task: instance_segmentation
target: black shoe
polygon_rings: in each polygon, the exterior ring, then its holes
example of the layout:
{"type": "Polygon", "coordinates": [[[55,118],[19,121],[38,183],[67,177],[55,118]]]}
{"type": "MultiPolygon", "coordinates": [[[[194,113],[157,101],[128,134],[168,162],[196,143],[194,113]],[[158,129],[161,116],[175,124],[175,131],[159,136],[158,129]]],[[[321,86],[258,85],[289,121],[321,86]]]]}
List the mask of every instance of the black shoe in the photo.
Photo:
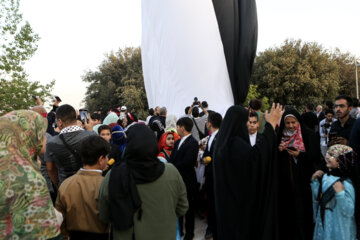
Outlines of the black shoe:
{"type": "Polygon", "coordinates": [[[213,236],[213,234],[211,230],[209,229],[207,229],[205,235],[205,239],[207,240],[212,238],[213,236]]]}
{"type": "Polygon", "coordinates": [[[186,233],[184,239],[182,240],[193,240],[194,236],[194,234],[190,234],[186,233]]]}

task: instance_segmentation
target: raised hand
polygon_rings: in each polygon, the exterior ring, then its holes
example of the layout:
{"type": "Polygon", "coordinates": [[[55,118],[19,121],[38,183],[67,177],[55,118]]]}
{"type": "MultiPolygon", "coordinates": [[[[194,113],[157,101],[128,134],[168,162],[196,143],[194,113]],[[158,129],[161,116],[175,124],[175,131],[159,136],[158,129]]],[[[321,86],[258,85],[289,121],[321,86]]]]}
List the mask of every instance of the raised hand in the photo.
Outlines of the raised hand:
{"type": "Polygon", "coordinates": [[[284,112],[282,105],[281,106],[278,102],[277,104],[273,103],[269,114],[267,110],[265,113],[265,117],[266,121],[272,125],[275,131],[275,129],[277,124],[280,120],[284,112]]]}
{"type": "Polygon", "coordinates": [[[324,174],[325,173],[321,170],[317,170],[312,176],[311,180],[314,180],[323,176],[324,174]]]}

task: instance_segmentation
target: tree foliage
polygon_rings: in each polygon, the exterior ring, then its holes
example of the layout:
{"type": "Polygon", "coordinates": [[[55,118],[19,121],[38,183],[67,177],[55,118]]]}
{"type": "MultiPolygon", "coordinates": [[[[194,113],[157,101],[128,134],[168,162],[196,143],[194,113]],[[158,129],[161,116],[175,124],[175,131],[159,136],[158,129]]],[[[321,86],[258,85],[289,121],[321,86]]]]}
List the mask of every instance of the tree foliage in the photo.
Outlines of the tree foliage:
{"type": "Polygon", "coordinates": [[[355,70],[356,72],[355,65],[355,58],[352,54],[348,53],[343,53],[338,49],[336,49],[332,55],[332,57],[338,65],[340,68],[340,74],[339,78],[340,84],[339,94],[343,94],[348,95],[354,97],[356,97],[356,85],[355,70]]]}
{"type": "Polygon", "coordinates": [[[257,85],[251,84],[250,83],[249,91],[246,99],[244,103],[244,105],[246,108],[250,100],[254,99],[258,99],[262,100],[262,109],[260,110],[264,111],[268,110],[270,108],[269,99],[266,97],[261,97],[261,96],[257,89],[258,87],[257,85]]]}
{"type": "Polygon", "coordinates": [[[269,98],[270,102],[277,102],[292,105],[299,109],[303,107],[308,103],[323,103],[327,100],[332,100],[340,93],[352,93],[343,84],[348,81],[350,86],[350,76],[344,76],[343,72],[351,72],[351,67],[349,63],[350,54],[341,54],[338,50],[334,52],[325,49],[320,45],[316,43],[309,43],[298,40],[287,40],[279,47],[271,48],[259,53],[255,60],[252,83],[258,85],[258,90],[261,95],[269,98]]]}
{"type": "Polygon", "coordinates": [[[23,21],[22,15],[19,11],[20,0],[0,0],[0,113],[2,113],[17,109],[25,109],[34,104],[31,95],[36,95],[43,99],[49,97],[55,82],[53,80],[50,84],[42,85],[38,82],[31,82],[27,80],[27,75],[23,68],[23,64],[32,57],[37,49],[37,41],[39,40],[39,36],[35,33],[33,31],[29,23],[23,21]]]}
{"type": "Polygon", "coordinates": [[[88,71],[83,77],[83,81],[88,82],[88,85],[85,99],[85,103],[88,110],[92,112],[101,108],[107,111],[112,108],[124,105],[128,108],[134,107],[139,118],[143,119],[146,117],[148,108],[142,72],[141,53],[141,48],[126,48],[124,49],[119,49],[119,51],[115,53],[110,53],[98,68],[98,71],[88,71]]]}
{"type": "Polygon", "coordinates": [[[50,93],[54,87],[55,81],[53,80],[50,84],[42,85],[38,82],[30,82],[23,78],[17,78],[10,81],[5,80],[0,78],[0,113],[4,113],[19,109],[27,109],[31,106],[35,106],[35,102],[31,95],[39,96],[40,99],[46,99],[50,97],[50,93]]]}
{"type": "Polygon", "coordinates": [[[33,31],[30,25],[27,21],[23,22],[22,14],[19,11],[20,0],[0,0],[0,32],[1,36],[0,41],[0,75],[2,79],[4,78],[8,80],[16,78],[25,78],[25,73],[23,67],[24,62],[32,57],[37,49],[37,41],[39,40],[39,36],[35,33],[33,31]]]}

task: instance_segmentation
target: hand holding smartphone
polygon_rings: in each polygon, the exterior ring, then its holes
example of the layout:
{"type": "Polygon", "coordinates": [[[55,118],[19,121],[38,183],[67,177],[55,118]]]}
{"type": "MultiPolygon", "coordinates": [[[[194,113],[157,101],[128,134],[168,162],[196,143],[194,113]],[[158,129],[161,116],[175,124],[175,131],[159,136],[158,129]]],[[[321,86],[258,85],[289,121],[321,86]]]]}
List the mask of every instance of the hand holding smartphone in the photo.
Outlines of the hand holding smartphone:
{"type": "Polygon", "coordinates": [[[88,115],[88,111],[85,109],[79,109],[79,113],[82,124],[83,123],[84,124],[86,120],[86,123],[89,123],[88,115]]]}
{"type": "Polygon", "coordinates": [[[286,148],[292,151],[297,151],[297,149],[296,148],[292,146],[289,146],[286,148]]]}

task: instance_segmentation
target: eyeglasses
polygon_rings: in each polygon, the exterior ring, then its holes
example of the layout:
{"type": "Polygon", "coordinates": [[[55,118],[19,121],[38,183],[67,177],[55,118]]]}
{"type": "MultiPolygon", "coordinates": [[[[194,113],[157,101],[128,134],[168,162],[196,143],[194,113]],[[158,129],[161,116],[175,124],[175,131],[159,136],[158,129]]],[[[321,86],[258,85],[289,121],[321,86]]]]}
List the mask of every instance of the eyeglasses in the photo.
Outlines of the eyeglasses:
{"type": "Polygon", "coordinates": [[[337,107],[342,108],[348,107],[344,104],[342,104],[336,105],[335,103],[334,108],[334,109],[339,108],[337,107]]]}

